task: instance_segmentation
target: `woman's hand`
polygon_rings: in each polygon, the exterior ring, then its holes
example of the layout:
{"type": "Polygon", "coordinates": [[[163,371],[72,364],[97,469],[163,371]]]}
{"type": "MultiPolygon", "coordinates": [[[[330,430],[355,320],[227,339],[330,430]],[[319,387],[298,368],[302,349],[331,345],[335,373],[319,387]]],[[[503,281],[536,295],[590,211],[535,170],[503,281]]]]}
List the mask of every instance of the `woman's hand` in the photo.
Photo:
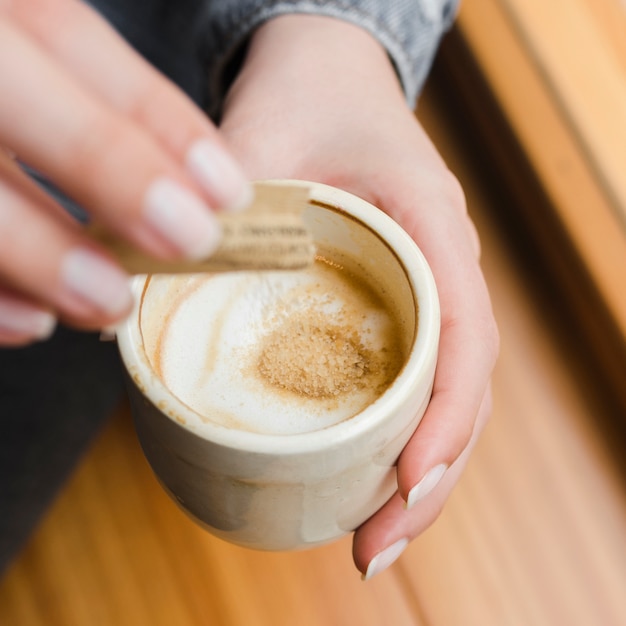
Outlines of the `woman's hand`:
{"type": "Polygon", "coordinates": [[[426,414],[398,461],[399,492],[355,533],[353,555],[358,569],[369,578],[397,558],[407,543],[434,522],[463,469],[475,441],[490,413],[489,381],[498,350],[498,336],[485,283],[478,263],[479,247],[476,231],[467,215],[462,191],[405,103],[394,72],[384,50],[363,30],[342,21],[316,16],[285,16],[270,21],[255,33],[243,67],[227,98],[221,131],[252,178],[290,177],[323,182],[351,191],[385,210],[409,232],[427,257],[439,289],[442,318],[440,350],[433,395],[426,414]]]}
{"type": "Polygon", "coordinates": [[[21,344],[50,334],[58,316],[79,327],[97,328],[121,319],[131,308],[131,298],[125,275],[64,211],[25,176],[15,162],[15,157],[43,173],[105,226],[150,253],[160,257],[203,257],[217,246],[221,232],[211,209],[236,209],[248,203],[250,191],[241,170],[228,153],[210,122],[182,93],[147,64],[93,11],[77,0],[0,0],[0,344],[21,344]]]}

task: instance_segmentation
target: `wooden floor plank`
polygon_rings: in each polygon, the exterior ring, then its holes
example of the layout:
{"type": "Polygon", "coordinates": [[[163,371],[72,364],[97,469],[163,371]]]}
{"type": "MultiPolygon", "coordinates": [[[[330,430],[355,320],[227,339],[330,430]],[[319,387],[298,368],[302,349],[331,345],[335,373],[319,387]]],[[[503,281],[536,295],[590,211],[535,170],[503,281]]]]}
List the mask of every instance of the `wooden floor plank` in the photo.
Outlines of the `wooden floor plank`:
{"type": "Polygon", "coordinates": [[[618,13],[612,31],[626,32],[626,13],[609,0],[542,3],[531,0],[469,0],[463,3],[453,32],[442,52],[459,91],[456,95],[471,112],[474,124],[481,126],[479,147],[496,155],[501,175],[524,201],[520,206],[525,220],[532,225],[539,246],[545,254],[552,254],[550,270],[560,275],[560,281],[568,286],[570,301],[586,319],[585,330],[625,407],[626,397],[623,372],[626,367],[626,292],[623,288],[626,263],[625,204],[616,188],[623,187],[622,165],[625,159],[626,123],[620,103],[626,98],[626,58],[618,47],[608,45],[609,35],[603,32],[609,20],[607,9],[618,13]],[[565,18],[555,20],[552,10],[565,18]],[[622,94],[612,97],[612,89],[622,94]],[[596,89],[594,80],[603,84],[596,89]],[[586,62],[577,62],[582,54],[586,62]]]}
{"type": "Polygon", "coordinates": [[[529,55],[538,68],[562,114],[571,127],[587,157],[593,164],[620,210],[623,219],[622,223],[626,228],[626,183],[622,174],[622,167],[626,159],[626,121],[623,114],[626,109],[626,60],[623,40],[619,46],[613,43],[620,40],[617,34],[626,32],[626,16],[624,12],[610,11],[613,19],[609,20],[608,12],[611,7],[601,0],[592,4],[585,0],[501,0],[528,49],[529,55]]]}

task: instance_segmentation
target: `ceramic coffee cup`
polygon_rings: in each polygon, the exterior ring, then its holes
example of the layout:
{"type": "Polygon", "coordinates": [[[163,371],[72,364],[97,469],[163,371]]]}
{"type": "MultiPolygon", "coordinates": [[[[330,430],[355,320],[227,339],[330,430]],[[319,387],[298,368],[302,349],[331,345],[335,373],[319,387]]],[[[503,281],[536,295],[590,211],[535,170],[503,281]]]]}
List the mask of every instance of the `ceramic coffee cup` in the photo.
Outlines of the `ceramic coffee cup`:
{"type": "MultiPolygon", "coordinates": [[[[132,316],[116,331],[119,348],[126,369],[131,406],[138,436],[147,458],[163,488],[188,515],[221,539],[256,549],[283,550],[322,545],[354,530],[383,505],[397,489],[395,462],[422,418],[430,399],[436,366],[440,321],[438,298],[432,274],[418,247],[396,222],[374,206],[350,194],[325,185],[305,183],[312,189],[304,217],[319,248],[355,260],[356,274],[371,278],[398,321],[402,365],[392,382],[362,410],[340,421],[294,432],[232,425],[198,412],[169,389],[145,344],[146,324],[157,324],[169,314],[159,309],[167,300],[158,296],[159,287],[145,276],[133,280],[137,304],[132,316]]],[[[297,181],[281,181],[281,184],[302,185],[297,181]]]]}

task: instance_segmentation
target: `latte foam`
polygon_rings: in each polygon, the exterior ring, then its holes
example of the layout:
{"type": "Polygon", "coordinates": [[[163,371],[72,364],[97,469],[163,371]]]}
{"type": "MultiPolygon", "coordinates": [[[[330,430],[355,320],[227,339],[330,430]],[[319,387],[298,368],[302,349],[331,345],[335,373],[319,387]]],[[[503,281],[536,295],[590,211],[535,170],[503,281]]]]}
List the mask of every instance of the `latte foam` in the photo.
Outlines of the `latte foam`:
{"type": "Polygon", "coordinates": [[[206,421],[237,429],[268,434],[296,434],[322,429],[352,417],[374,402],[391,383],[401,368],[406,356],[398,322],[380,294],[374,287],[339,264],[320,258],[309,270],[290,272],[248,272],[195,276],[151,278],[145,293],[142,329],[147,353],[153,368],[170,391],[206,421]],[[154,307],[157,300],[161,309],[158,323],[154,322],[154,307]],[[150,302],[150,289],[160,294],[150,302]],[[146,295],[151,306],[145,307],[146,295]]]}

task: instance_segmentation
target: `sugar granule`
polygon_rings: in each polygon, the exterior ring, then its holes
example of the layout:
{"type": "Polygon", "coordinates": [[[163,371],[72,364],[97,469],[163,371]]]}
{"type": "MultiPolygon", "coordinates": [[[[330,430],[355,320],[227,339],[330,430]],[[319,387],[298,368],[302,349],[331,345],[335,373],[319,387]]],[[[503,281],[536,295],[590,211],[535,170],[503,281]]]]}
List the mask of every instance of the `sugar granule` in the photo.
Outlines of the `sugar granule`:
{"type": "Polygon", "coordinates": [[[367,384],[368,376],[372,371],[375,358],[371,351],[364,346],[355,327],[336,318],[330,323],[327,316],[320,312],[309,311],[289,318],[265,338],[258,363],[259,374],[272,386],[282,388],[302,396],[313,398],[329,398],[361,389],[367,384]]]}

